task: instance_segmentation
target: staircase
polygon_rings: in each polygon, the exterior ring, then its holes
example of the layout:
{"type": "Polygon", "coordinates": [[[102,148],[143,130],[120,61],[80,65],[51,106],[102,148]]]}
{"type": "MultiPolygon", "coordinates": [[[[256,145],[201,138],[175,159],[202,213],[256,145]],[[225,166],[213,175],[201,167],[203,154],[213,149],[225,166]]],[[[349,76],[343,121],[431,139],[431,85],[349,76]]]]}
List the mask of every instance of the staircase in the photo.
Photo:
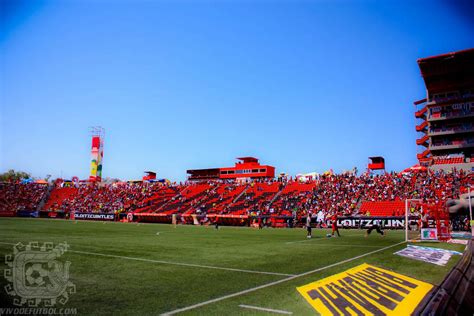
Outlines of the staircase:
{"type": "Polygon", "coordinates": [[[416,131],[420,132],[424,130],[427,126],[428,125],[428,121],[424,120],[426,121],[424,121],[420,124],[416,126],[416,131]]]}
{"type": "Polygon", "coordinates": [[[270,207],[276,199],[281,195],[286,186],[282,186],[282,187],[273,197],[270,201],[269,204],[270,207]]]}
{"type": "Polygon", "coordinates": [[[428,145],[427,142],[429,138],[429,137],[426,133],[424,136],[416,140],[416,144],[418,145],[422,145],[426,146],[428,145]]]}
{"type": "Polygon", "coordinates": [[[417,154],[417,158],[420,160],[421,159],[426,158],[427,155],[430,154],[430,150],[428,149],[427,149],[421,153],[417,154]]]}
{"type": "Polygon", "coordinates": [[[45,205],[46,203],[49,199],[52,191],[54,187],[54,185],[48,185],[48,190],[38,205],[36,209],[37,211],[41,211],[45,205]]]}
{"type": "Polygon", "coordinates": [[[415,117],[418,118],[423,118],[427,111],[427,107],[426,106],[424,107],[418,111],[416,112],[415,113],[415,117]]]}

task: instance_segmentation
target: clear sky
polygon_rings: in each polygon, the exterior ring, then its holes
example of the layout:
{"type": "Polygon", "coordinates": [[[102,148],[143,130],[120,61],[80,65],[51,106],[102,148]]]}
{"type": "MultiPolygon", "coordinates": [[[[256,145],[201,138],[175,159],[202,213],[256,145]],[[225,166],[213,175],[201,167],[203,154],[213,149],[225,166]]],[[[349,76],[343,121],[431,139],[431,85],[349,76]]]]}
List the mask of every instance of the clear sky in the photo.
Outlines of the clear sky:
{"type": "Polygon", "coordinates": [[[292,174],[329,170],[342,171],[356,166],[363,171],[370,155],[384,155],[389,170],[401,170],[416,163],[417,150],[413,101],[425,97],[424,85],[416,62],[418,58],[474,47],[474,27],[469,2],[303,1],[124,1],[99,0],[77,1],[35,1],[13,2],[2,0],[0,26],[0,171],[14,169],[27,171],[38,178],[46,175],[87,178],[89,172],[90,158],[89,126],[100,125],[106,129],[103,176],[131,179],[141,178],[143,170],[155,170],[160,177],[184,181],[186,169],[232,166],[236,156],[254,156],[284,172],[292,174]]]}

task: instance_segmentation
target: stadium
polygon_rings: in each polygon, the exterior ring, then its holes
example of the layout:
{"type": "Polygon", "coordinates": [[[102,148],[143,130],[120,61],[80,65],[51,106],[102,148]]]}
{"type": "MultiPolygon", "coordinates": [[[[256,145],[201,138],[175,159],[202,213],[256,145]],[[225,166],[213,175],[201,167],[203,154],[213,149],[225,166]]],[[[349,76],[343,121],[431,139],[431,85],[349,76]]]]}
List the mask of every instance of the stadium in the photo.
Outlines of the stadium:
{"type": "MultiPolygon", "coordinates": [[[[200,170],[189,164],[184,181],[157,177],[158,172],[147,169],[141,179],[106,179],[107,158],[106,144],[112,137],[99,125],[90,129],[90,149],[89,176],[81,180],[78,176],[37,178],[11,170],[0,175],[0,252],[4,260],[0,280],[0,315],[380,315],[470,315],[474,314],[473,237],[472,199],[474,195],[474,48],[418,58],[417,63],[426,92],[422,99],[413,102],[413,131],[419,133],[412,143],[418,145],[417,164],[397,171],[387,171],[386,164],[392,157],[370,156],[364,170],[312,172],[292,174],[282,172],[278,161],[267,161],[251,156],[238,157],[232,167],[217,167],[211,163],[200,170]]],[[[219,154],[214,161],[228,161],[229,157],[219,154]]]]}

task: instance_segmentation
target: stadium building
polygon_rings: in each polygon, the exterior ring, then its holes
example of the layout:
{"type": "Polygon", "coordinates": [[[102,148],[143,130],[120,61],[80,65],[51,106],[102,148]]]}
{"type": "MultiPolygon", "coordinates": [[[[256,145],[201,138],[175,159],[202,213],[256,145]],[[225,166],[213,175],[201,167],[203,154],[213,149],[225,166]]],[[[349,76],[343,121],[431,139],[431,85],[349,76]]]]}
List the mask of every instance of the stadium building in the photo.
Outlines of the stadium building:
{"type": "Polygon", "coordinates": [[[209,180],[230,180],[243,181],[255,179],[271,179],[275,177],[275,167],[267,165],[261,165],[256,157],[242,157],[241,158],[237,158],[238,162],[236,162],[234,167],[215,168],[207,169],[186,170],[188,175],[189,175],[188,180],[194,181],[209,180]]]}
{"type": "Polygon", "coordinates": [[[426,58],[419,59],[418,63],[426,88],[426,97],[421,100],[414,102],[416,109],[415,117],[420,120],[415,130],[423,135],[415,141],[421,148],[417,156],[420,164],[435,170],[456,168],[472,171],[474,163],[474,48],[426,58]]]}

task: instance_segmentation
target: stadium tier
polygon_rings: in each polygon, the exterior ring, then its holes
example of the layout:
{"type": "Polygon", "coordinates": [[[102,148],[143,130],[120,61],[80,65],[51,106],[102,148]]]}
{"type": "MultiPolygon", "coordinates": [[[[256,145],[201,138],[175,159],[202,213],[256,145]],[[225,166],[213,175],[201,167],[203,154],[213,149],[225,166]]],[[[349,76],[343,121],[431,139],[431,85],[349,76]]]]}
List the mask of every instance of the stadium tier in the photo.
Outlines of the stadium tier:
{"type": "Polygon", "coordinates": [[[474,113],[474,48],[442,55],[419,59],[418,63],[426,86],[426,97],[414,103],[416,107],[415,118],[422,120],[416,127],[416,131],[421,133],[421,137],[416,140],[416,144],[420,146],[421,150],[417,157],[421,165],[437,170],[441,169],[446,170],[453,167],[471,170],[474,166],[474,127],[473,123],[474,113]]]}
{"type": "Polygon", "coordinates": [[[360,213],[361,215],[370,216],[405,216],[405,202],[400,200],[394,201],[380,201],[376,202],[366,201],[361,204],[360,213]]]}
{"type": "Polygon", "coordinates": [[[330,214],[336,211],[343,215],[400,216],[404,212],[403,199],[420,199],[436,203],[459,197],[473,181],[472,173],[466,173],[462,170],[448,173],[440,171],[420,170],[417,171],[376,175],[365,174],[358,176],[352,174],[322,175],[313,180],[305,182],[293,181],[260,180],[247,183],[220,181],[188,182],[184,184],[175,185],[168,183],[142,182],[106,184],[92,183],[78,183],[69,187],[56,186],[48,193],[48,185],[3,183],[0,187],[0,210],[2,214],[11,216],[22,210],[36,211],[40,208],[44,211],[61,212],[67,214],[72,212],[109,214],[132,213],[140,220],[150,220],[150,218],[165,217],[168,222],[173,214],[189,216],[196,215],[243,216],[252,214],[278,216],[295,216],[299,218],[308,212],[315,213],[322,209],[325,214],[330,214]]]}
{"type": "Polygon", "coordinates": [[[0,216],[15,216],[17,212],[24,211],[33,211],[37,210],[41,202],[45,200],[48,190],[48,185],[44,184],[30,183],[0,183],[0,216]]]}

